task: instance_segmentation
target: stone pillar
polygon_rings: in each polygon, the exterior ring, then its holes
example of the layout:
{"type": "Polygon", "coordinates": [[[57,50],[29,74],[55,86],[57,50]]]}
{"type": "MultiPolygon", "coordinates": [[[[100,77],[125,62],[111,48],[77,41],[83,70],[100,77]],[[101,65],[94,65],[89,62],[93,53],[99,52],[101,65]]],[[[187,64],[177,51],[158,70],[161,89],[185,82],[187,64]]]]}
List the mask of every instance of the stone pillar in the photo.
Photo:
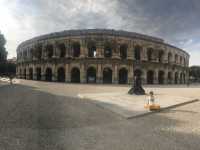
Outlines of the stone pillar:
{"type": "Polygon", "coordinates": [[[103,74],[102,68],[102,64],[97,64],[97,83],[102,83],[103,81],[102,82],[103,78],[102,72],[103,74]]]}
{"type": "Polygon", "coordinates": [[[70,82],[72,81],[70,79],[71,75],[70,68],[69,64],[65,64],[65,82],[69,83],[70,82]]]}
{"type": "Polygon", "coordinates": [[[155,68],[154,75],[154,84],[158,84],[158,72],[160,72],[156,69],[155,68]]]}
{"type": "Polygon", "coordinates": [[[80,58],[85,58],[86,57],[85,50],[85,44],[83,40],[81,40],[80,43],[80,58]]]}
{"type": "Polygon", "coordinates": [[[146,47],[142,47],[141,58],[142,61],[147,61],[147,48],[146,47]]]}
{"type": "Polygon", "coordinates": [[[103,58],[104,57],[103,54],[103,43],[102,42],[98,42],[96,46],[96,57],[99,58],[103,58]]]}
{"type": "Polygon", "coordinates": [[[129,65],[128,72],[128,84],[133,84],[133,66],[131,65],[129,65]]]}
{"type": "Polygon", "coordinates": [[[45,81],[45,70],[46,72],[45,67],[43,64],[41,67],[41,80],[44,81],[45,81]]]}
{"type": "Polygon", "coordinates": [[[33,80],[37,80],[37,79],[36,66],[33,66],[33,80]]]}
{"type": "Polygon", "coordinates": [[[80,79],[81,83],[86,83],[87,82],[86,79],[87,78],[86,75],[86,68],[85,64],[80,64],[80,79]]]}
{"type": "Polygon", "coordinates": [[[113,43],[112,50],[112,58],[119,59],[120,59],[120,45],[116,42],[118,41],[114,41],[113,43]]]}
{"type": "Polygon", "coordinates": [[[128,46],[127,53],[127,59],[132,60],[134,59],[134,43],[132,42],[130,42],[128,46]]]}
{"type": "Polygon", "coordinates": [[[141,75],[142,79],[142,84],[146,84],[147,82],[147,72],[144,68],[144,70],[142,70],[142,77],[141,75]]]}
{"type": "Polygon", "coordinates": [[[52,67],[52,81],[57,81],[57,69],[55,64],[53,64],[52,67]]]}
{"type": "Polygon", "coordinates": [[[113,83],[116,84],[118,83],[118,65],[116,64],[114,64],[113,75],[113,83]]]}

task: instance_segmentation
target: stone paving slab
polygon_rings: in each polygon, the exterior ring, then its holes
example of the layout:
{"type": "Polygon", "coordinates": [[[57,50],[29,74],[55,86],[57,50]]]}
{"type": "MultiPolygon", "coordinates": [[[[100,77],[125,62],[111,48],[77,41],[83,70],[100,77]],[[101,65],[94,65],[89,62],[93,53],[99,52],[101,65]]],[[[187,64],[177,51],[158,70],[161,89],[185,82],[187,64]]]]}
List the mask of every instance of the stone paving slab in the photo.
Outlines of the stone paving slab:
{"type": "MultiPolygon", "coordinates": [[[[99,106],[109,110],[122,116],[128,119],[128,118],[132,118],[140,116],[151,113],[149,110],[144,108],[144,106],[147,101],[147,97],[145,94],[144,96],[130,95],[129,94],[120,92],[116,93],[112,92],[114,93],[95,93],[78,94],[78,98],[79,97],[83,99],[88,99],[92,100],[99,106]]],[[[161,106],[161,109],[164,109],[182,104],[183,104],[195,101],[194,100],[194,98],[188,97],[175,96],[171,95],[163,94],[159,94],[155,95],[155,102],[161,106]]]]}

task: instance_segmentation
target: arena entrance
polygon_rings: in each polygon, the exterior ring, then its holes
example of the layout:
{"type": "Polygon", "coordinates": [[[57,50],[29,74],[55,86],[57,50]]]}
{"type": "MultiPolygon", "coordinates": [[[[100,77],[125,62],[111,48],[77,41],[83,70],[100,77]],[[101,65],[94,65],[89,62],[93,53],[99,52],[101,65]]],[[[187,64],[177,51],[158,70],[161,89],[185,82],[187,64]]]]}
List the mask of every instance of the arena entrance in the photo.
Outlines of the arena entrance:
{"type": "Polygon", "coordinates": [[[148,71],[147,74],[147,84],[154,84],[154,72],[152,71],[148,71]]]}
{"type": "Polygon", "coordinates": [[[160,84],[164,84],[164,72],[163,71],[159,71],[158,76],[158,83],[160,84]]]}
{"type": "Polygon", "coordinates": [[[65,82],[65,69],[62,67],[60,67],[57,71],[57,81],[60,82],[65,82]]]}
{"type": "Polygon", "coordinates": [[[119,84],[127,84],[128,78],[128,73],[127,69],[123,68],[119,70],[119,82],[118,80],[119,84]]]}
{"type": "Polygon", "coordinates": [[[96,69],[92,67],[91,67],[87,69],[87,83],[96,83],[96,69]]]}
{"type": "Polygon", "coordinates": [[[80,70],[77,68],[73,68],[71,71],[71,82],[74,83],[80,83],[80,70]]]}
{"type": "Polygon", "coordinates": [[[41,80],[41,68],[37,68],[36,70],[37,80],[41,80]]]}
{"type": "Polygon", "coordinates": [[[47,81],[52,81],[52,69],[51,68],[47,68],[46,70],[45,79],[47,81]]]}
{"type": "Polygon", "coordinates": [[[33,68],[29,68],[29,79],[32,80],[33,80],[33,68]]]}
{"type": "Polygon", "coordinates": [[[103,83],[112,83],[112,70],[109,68],[104,68],[103,73],[103,83]]]}

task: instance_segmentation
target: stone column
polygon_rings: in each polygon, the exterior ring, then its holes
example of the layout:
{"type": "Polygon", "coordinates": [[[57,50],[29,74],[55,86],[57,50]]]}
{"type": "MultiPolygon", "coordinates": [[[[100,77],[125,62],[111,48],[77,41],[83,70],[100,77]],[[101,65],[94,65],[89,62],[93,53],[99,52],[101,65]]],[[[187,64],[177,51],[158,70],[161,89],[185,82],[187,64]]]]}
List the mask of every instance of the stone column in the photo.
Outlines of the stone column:
{"type": "Polygon", "coordinates": [[[43,64],[41,67],[41,80],[44,81],[45,81],[45,70],[46,72],[45,67],[43,64]]]}
{"type": "Polygon", "coordinates": [[[158,84],[158,69],[155,69],[154,74],[154,84],[158,84]]]}
{"type": "Polygon", "coordinates": [[[86,79],[87,78],[86,75],[86,68],[85,64],[81,64],[80,67],[80,79],[81,83],[86,83],[87,82],[86,79]]]}
{"type": "Polygon", "coordinates": [[[142,84],[146,84],[147,82],[147,72],[144,68],[142,71],[142,77],[141,75],[142,79],[142,84]]]}
{"type": "Polygon", "coordinates": [[[80,58],[85,58],[86,54],[85,53],[85,45],[84,40],[81,40],[80,43],[80,58]]]}
{"type": "Polygon", "coordinates": [[[118,65],[116,64],[114,64],[113,75],[113,83],[117,84],[118,82],[118,65]]]}
{"type": "Polygon", "coordinates": [[[70,79],[71,75],[70,68],[69,64],[65,64],[65,82],[69,83],[70,82],[72,81],[70,79]]]}
{"type": "Polygon", "coordinates": [[[36,67],[37,66],[33,65],[33,80],[37,80],[37,78],[36,67]]]}
{"type": "Polygon", "coordinates": [[[116,42],[118,41],[114,41],[113,43],[112,50],[112,58],[119,59],[120,59],[120,45],[116,42]]]}
{"type": "Polygon", "coordinates": [[[52,67],[52,81],[57,81],[57,68],[55,64],[53,64],[52,67]]]}
{"type": "Polygon", "coordinates": [[[134,43],[132,42],[130,42],[128,46],[127,53],[127,59],[132,60],[134,59],[134,43]]]}
{"type": "Polygon", "coordinates": [[[129,65],[128,72],[128,84],[133,84],[133,66],[131,65],[129,65]]]}
{"type": "Polygon", "coordinates": [[[103,81],[102,80],[103,78],[102,75],[103,77],[102,72],[103,72],[102,69],[102,64],[97,64],[97,83],[102,83],[103,81]]]}

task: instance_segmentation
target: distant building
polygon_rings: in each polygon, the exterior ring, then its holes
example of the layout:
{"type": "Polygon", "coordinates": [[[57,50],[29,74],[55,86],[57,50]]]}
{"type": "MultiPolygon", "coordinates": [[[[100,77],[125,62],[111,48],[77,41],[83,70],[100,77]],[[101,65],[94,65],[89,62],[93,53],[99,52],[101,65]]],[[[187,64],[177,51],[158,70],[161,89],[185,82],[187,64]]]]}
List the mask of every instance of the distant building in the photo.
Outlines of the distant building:
{"type": "Polygon", "coordinates": [[[189,74],[188,70],[189,62],[189,54],[181,49],[166,43],[162,39],[132,32],[102,29],[89,29],[87,30],[71,30],[43,35],[26,41],[20,44],[17,49],[17,76],[24,79],[66,82],[79,83],[100,83],[129,84],[133,83],[135,76],[141,76],[143,84],[183,84],[188,80],[189,74]]]}
{"type": "Polygon", "coordinates": [[[17,59],[18,58],[14,57],[6,60],[8,61],[6,62],[10,63],[17,64],[17,59]]]}

